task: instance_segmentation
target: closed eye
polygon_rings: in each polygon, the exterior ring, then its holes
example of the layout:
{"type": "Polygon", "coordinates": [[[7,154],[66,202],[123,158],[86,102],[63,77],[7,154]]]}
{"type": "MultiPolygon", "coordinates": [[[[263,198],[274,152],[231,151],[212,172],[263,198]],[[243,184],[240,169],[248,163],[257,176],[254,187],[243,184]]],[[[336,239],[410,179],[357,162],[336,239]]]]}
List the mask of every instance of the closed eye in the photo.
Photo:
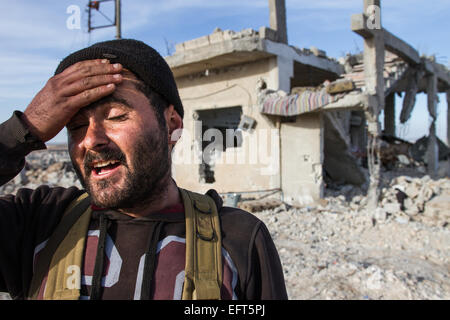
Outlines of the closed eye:
{"type": "Polygon", "coordinates": [[[126,114],[122,114],[117,116],[107,118],[107,120],[116,121],[122,121],[127,119],[128,117],[129,116],[125,113],[126,114]]]}

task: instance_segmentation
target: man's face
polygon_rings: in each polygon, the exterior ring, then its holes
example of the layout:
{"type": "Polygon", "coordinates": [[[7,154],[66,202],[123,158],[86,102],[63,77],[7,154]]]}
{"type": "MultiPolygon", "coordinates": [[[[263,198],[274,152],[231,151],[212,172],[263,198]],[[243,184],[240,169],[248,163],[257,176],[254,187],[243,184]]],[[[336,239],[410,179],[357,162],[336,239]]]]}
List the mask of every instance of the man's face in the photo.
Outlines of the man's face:
{"type": "Polygon", "coordinates": [[[124,79],[112,95],[102,99],[91,105],[80,110],[67,125],[69,141],[69,151],[75,170],[83,185],[91,196],[94,204],[101,207],[115,209],[127,209],[141,206],[154,200],[164,189],[170,176],[170,158],[168,148],[168,137],[167,128],[158,123],[155,111],[145,95],[135,87],[136,77],[130,72],[126,70],[123,74],[124,79]]]}

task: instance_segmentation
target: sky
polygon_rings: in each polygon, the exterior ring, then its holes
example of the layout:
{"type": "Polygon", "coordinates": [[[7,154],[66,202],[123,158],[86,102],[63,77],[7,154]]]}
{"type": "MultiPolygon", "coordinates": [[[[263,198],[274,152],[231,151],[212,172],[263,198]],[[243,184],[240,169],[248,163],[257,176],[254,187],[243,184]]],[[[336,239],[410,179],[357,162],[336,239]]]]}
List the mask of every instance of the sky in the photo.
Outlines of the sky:
{"type": "MultiPolygon", "coordinates": [[[[24,111],[33,98],[53,74],[59,62],[70,53],[99,41],[114,39],[116,28],[102,28],[87,33],[87,0],[0,0],[0,122],[7,120],[15,110],[24,111]],[[76,7],[80,9],[80,25],[73,19],[76,7]]],[[[249,28],[257,30],[262,26],[269,26],[268,0],[122,0],[122,37],[138,39],[152,46],[165,57],[175,51],[175,44],[212,33],[215,28],[237,31],[249,28]]],[[[317,47],[336,59],[348,53],[359,53],[363,47],[363,39],[350,30],[350,15],[363,12],[363,0],[286,0],[288,37],[289,44],[302,48],[317,47]]],[[[422,55],[435,55],[438,62],[449,67],[450,45],[449,0],[382,0],[382,26],[411,45],[422,55]]],[[[405,124],[397,124],[397,135],[407,140],[414,141],[427,134],[430,123],[426,105],[426,95],[420,93],[410,120],[405,124]]],[[[445,143],[447,139],[447,104],[445,94],[439,94],[437,129],[438,137],[445,143]]],[[[100,9],[108,18],[113,19],[113,1],[102,3],[100,9]]],[[[94,11],[93,22],[95,26],[109,24],[108,20],[94,11]]],[[[65,130],[48,143],[66,143],[65,130]]],[[[401,109],[402,97],[396,97],[397,120],[401,109]]]]}

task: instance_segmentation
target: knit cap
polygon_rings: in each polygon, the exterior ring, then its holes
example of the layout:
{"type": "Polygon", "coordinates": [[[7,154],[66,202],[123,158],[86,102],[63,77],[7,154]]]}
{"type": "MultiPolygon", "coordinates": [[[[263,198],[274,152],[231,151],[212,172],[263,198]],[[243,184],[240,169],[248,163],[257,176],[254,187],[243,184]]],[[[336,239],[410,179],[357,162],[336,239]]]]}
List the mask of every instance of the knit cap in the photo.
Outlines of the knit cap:
{"type": "Polygon", "coordinates": [[[173,104],[175,109],[183,119],[184,111],[172,71],[162,56],[154,49],[141,41],[130,39],[118,39],[96,43],[89,47],[82,49],[71,54],[62,60],[55,71],[55,75],[60,73],[70,66],[80,61],[95,59],[107,59],[112,63],[120,63],[135,74],[152,89],[161,95],[169,104],[173,104]]]}

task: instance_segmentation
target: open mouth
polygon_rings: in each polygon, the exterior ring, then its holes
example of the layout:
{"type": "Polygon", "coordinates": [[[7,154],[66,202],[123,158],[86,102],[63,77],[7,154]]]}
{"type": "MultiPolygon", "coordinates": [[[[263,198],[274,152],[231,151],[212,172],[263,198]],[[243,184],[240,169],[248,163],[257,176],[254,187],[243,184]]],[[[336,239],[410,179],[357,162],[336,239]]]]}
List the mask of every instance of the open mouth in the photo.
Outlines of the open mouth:
{"type": "Polygon", "coordinates": [[[101,161],[95,162],[92,166],[92,172],[94,176],[99,177],[103,177],[113,173],[114,172],[118,169],[121,164],[120,161],[116,160],[110,160],[106,161],[101,161]]]}

